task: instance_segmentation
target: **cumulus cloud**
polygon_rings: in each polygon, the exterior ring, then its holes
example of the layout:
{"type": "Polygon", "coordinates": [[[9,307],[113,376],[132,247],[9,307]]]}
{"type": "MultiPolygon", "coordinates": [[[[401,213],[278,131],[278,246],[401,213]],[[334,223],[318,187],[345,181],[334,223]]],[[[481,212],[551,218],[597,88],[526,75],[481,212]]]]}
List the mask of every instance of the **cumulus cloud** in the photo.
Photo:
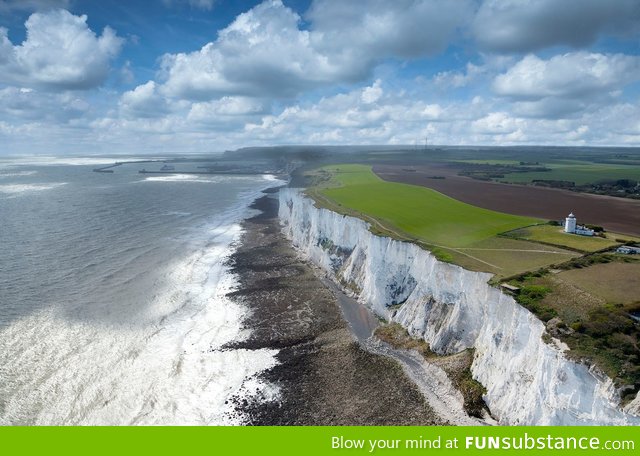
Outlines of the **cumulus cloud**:
{"type": "Polygon", "coordinates": [[[608,98],[605,96],[594,96],[594,97],[582,99],[577,98],[571,99],[548,97],[532,101],[520,101],[514,102],[511,106],[513,112],[524,117],[557,119],[570,117],[574,117],[585,110],[592,109],[594,105],[603,103],[608,98]]]}
{"type": "Polygon", "coordinates": [[[486,135],[494,135],[498,134],[502,135],[507,134],[512,134],[518,132],[520,123],[522,125],[522,121],[511,116],[505,112],[491,112],[485,116],[472,122],[471,126],[474,132],[486,135]]]}
{"type": "Polygon", "coordinates": [[[209,102],[194,103],[191,107],[190,112],[190,116],[195,116],[199,119],[203,119],[212,116],[241,116],[261,114],[265,114],[265,108],[264,104],[254,98],[240,97],[223,97],[221,99],[209,102]]]}
{"type": "Polygon", "coordinates": [[[262,102],[254,98],[240,97],[223,97],[222,99],[206,102],[198,102],[192,104],[187,115],[187,121],[196,123],[202,125],[215,126],[226,129],[242,129],[247,122],[254,120],[260,116],[267,114],[267,106],[262,102]]]}
{"type": "Polygon", "coordinates": [[[438,104],[415,100],[405,95],[385,92],[380,80],[376,80],[372,85],[321,99],[316,103],[304,105],[295,105],[285,108],[280,114],[263,116],[259,122],[248,123],[244,129],[251,137],[266,140],[305,143],[378,143],[399,142],[398,138],[410,138],[411,143],[418,137],[423,137],[431,122],[439,123],[454,116],[438,104]]]}
{"type": "Polygon", "coordinates": [[[482,4],[473,22],[472,29],[475,38],[481,47],[492,51],[505,52],[529,52],[556,45],[565,45],[577,48],[591,44],[602,34],[624,35],[636,32],[640,26],[640,5],[637,0],[544,0],[532,1],[510,0],[486,0],[482,4]]]}
{"type": "Polygon", "coordinates": [[[592,103],[611,100],[627,85],[640,79],[640,57],[617,54],[608,55],[596,53],[576,52],[554,56],[546,61],[534,55],[528,55],[519,61],[505,73],[499,75],[494,79],[492,87],[496,94],[517,101],[515,108],[524,115],[556,117],[584,109],[592,103]]]}
{"type": "Polygon", "coordinates": [[[165,80],[163,90],[168,96],[196,100],[205,100],[226,95],[240,95],[261,96],[266,93],[276,97],[291,97],[304,89],[339,79],[342,69],[329,63],[325,57],[317,53],[310,45],[309,32],[298,29],[300,16],[277,0],[268,0],[237,17],[229,26],[219,32],[217,40],[192,53],[167,54],[162,59],[162,73],[165,80]]]}
{"type": "Polygon", "coordinates": [[[10,118],[15,123],[38,121],[39,122],[45,121],[56,124],[66,123],[73,119],[77,119],[86,115],[90,108],[89,104],[86,100],[71,93],[42,93],[36,90],[25,88],[7,87],[0,90],[0,116],[10,118]]]}
{"type": "Polygon", "coordinates": [[[391,57],[411,58],[435,53],[444,50],[455,28],[464,21],[467,1],[453,2],[440,0],[387,2],[375,0],[360,2],[316,1],[311,7],[307,18],[311,23],[310,30],[303,29],[299,15],[278,0],[268,0],[238,16],[228,27],[219,32],[217,40],[192,53],[167,54],[162,59],[163,92],[168,96],[202,101],[226,95],[261,96],[267,93],[279,98],[293,97],[305,90],[336,83],[360,81],[369,76],[374,66],[384,58],[391,57]]]}
{"type": "Polygon", "coordinates": [[[381,82],[377,81],[372,85],[321,99],[315,103],[296,104],[285,108],[278,114],[262,116],[259,122],[249,122],[244,128],[244,134],[238,133],[236,137],[255,144],[265,143],[372,144],[400,144],[409,145],[422,142],[426,135],[433,144],[517,145],[522,144],[573,145],[589,144],[597,145],[638,143],[640,137],[640,106],[627,103],[609,105],[603,104],[595,105],[568,118],[550,118],[526,116],[513,111],[510,103],[494,99],[487,100],[477,96],[470,101],[427,102],[411,93],[389,91],[381,82]],[[372,90],[376,92],[375,102],[369,102],[372,90]]]}
{"type": "Polygon", "coordinates": [[[169,110],[166,100],[156,91],[156,84],[153,80],[138,86],[134,89],[123,93],[120,99],[119,104],[120,109],[123,114],[128,117],[140,117],[147,118],[164,116],[169,110]]]}
{"type": "Polygon", "coordinates": [[[485,66],[475,65],[469,61],[466,66],[466,72],[454,71],[447,71],[438,73],[434,76],[433,81],[435,85],[441,88],[459,88],[467,86],[480,76],[486,73],[487,69],[485,66]]]}
{"type": "Polygon", "coordinates": [[[374,103],[380,99],[384,92],[381,86],[381,80],[377,79],[372,86],[364,88],[361,95],[361,99],[363,103],[368,104],[374,103]]]}
{"type": "MultiPolygon", "coordinates": [[[[534,144],[637,144],[640,140],[640,104],[620,103],[612,106],[600,105],[569,118],[554,119],[524,117],[511,111],[509,103],[475,97],[469,102],[463,100],[427,101],[415,93],[390,88],[380,80],[369,85],[323,98],[315,102],[303,101],[292,103],[273,112],[264,101],[245,97],[224,97],[218,100],[194,103],[181,101],[171,103],[167,113],[156,118],[125,114],[123,100],[119,110],[104,118],[85,114],[72,116],[66,124],[55,130],[53,121],[24,117],[37,110],[47,111],[47,107],[37,103],[37,96],[30,101],[35,105],[27,108],[28,100],[16,101],[0,113],[8,113],[15,120],[0,126],[3,144],[20,149],[24,137],[41,138],[43,146],[50,148],[55,142],[46,143],[44,133],[62,144],[73,138],[73,144],[92,143],[105,148],[139,152],[220,150],[253,145],[277,144],[421,144],[427,135],[431,144],[476,144],[481,145],[534,144]],[[14,121],[21,115],[22,123],[14,121]]],[[[141,101],[154,97],[154,86],[148,83],[131,91],[125,100],[131,104],[138,94],[141,101]]],[[[5,99],[0,92],[0,104],[19,93],[29,95],[29,89],[12,89],[5,99]]],[[[57,94],[48,94],[52,103],[58,102],[57,94]]]]}
{"type": "Polygon", "coordinates": [[[336,0],[315,0],[306,16],[311,22],[312,36],[315,46],[334,58],[338,55],[345,63],[350,59],[363,62],[365,66],[380,58],[389,57],[409,58],[435,54],[445,50],[452,38],[453,32],[468,21],[473,11],[472,2],[464,0],[455,1],[445,0],[400,0],[391,2],[384,0],[371,0],[355,2],[348,2],[336,0]]]}
{"type": "Polygon", "coordinates": [[[486,143],[501,144],[577,145],[630,145],[637,144],[640,139],[640,125],[636,119],[640,118],[640,106],[625,103],[616,105],[600,107],[571,119],[540,119],[520,118],[504,112],[491,113],[479,121],[473,123],[468,140],[478,144],[486,143]]]}
{"type": "Polygon", "coordinates": [[[9,40],[6,29],[0,28],[0,81],[10,85],[31,87],[54,90],[73,90],[93,88],[101,84],[107,77],[110,67],[110,61],[118,54],[123,42],[110,27],[106,27],[99,37],[87,26],[85,15],[76,16],[65,10],[52,10],[32,14],[26,22],[27,38],[23,43],[14,46],[9,40]]]}
{"type": "Polygon", "coordinates": [[[595,92],[616,90],[629,83],[640,79],[640,57],[620,54],[607,55],[597,53],[577,52],[557,55],[547,60],[541,59],[534,55],[528,55],[517,63],[505,73],[496,77],[493,87],[498,94],[516,98],[535,99],[552,96],[569,98],[587,96],[595,92]]]}
{"type": "Polygon", "coordinates": [[[591,129],[598,135],[603,133],[609,136],[621,139],[623,141],[631,144],[640,142],[640,104],[625,103],[621,103],[616,105],[607,107],[595,113],[589,115],[589,124],[593,126],[591,129]]]}

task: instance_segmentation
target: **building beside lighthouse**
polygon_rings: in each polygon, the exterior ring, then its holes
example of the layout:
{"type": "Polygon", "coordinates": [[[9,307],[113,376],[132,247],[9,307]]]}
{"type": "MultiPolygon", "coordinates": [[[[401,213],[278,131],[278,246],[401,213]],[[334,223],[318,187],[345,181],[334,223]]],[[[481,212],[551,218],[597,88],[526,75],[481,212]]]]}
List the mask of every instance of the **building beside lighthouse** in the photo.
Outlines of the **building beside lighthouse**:
{"type": "Polygon", "coordinates": [[[570,213],[565,219],[564,228],[565,233],[581,235],[586,236],[594,236],[595,231],[588,228],[584,226],[577,224],[577,220],[574,214],[570,213]]]}

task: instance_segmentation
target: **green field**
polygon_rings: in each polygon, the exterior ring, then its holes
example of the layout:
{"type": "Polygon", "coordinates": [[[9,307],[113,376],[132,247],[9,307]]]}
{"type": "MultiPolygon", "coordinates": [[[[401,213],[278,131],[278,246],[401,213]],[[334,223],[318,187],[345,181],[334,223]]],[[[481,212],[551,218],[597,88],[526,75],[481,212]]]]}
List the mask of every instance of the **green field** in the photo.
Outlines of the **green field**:
{"type": "Polygon", "coordinates": [[[550,244],[577,250],[583,252],[594,252],[608,247],[612,247],[618,244],[616,241],[597,237],[590,237],[564,233],[561,226],[539,225],[521,229],[505,234],[516,239],[522,239],[550,244]]]}
{"type": "Polygon", "coordinates": [[[563,249],[558,247],[546,245],[528,241],[506,238],[499,235],[473,244],[464,248],[460,248],[450,251],[455,263],[471,270],[479,270],[493,273],[499,278],[510,276],[564,262],[580,256],[580,253],[563,249]]]}
{"type": "MultiPolygon", "coordinates": [[[[573,182],[577,185],[593,184],[604,181],[611,181],[625,179],[640,181],[640,161],[637,156],[630,157],[626,159],[602,156],[601,159],[607,158],[608,162],[597,162],[595,157],[577,156],[573,159],[561,158],[557,156],[543,156],[533,159],[539,162],[539,166],[549,167],[551,171],[515,172],[505,173],[504,178],[495,179],[504,182],[525,184],[530,183],[534,180],[549,180],[573,182]]],[[[489,153],[486,159],[455,159],[451,162],[479,165],[499,165],[516,166],[523,162],[528,162],[532,161],[532,156],[523,154],[516,157],[504,158],[496,158],[489,153]]]]}
{"type": "Polygon", "coordinates": [[[480,208],[453,199],[428,188],[384,181],[373,174],[369,166],[353,164],[326,166],[308,174],[312,183],[307,192],[318,204],[340,213],[358,217],[369,222],[374,233],[415,242],[436,255],[440,260],[451,262],[470,270],[494,273],[496,280],[560,264],[580,256],[585,252],[591,252],[619,244],[612,239],[591,238],[562,233],[561,227],[541,224],[541,220],[510,215],[480,208]]]}
{"type": "Polygon", "coordinates": [[[545,172],[538,172],[516,173],[507,174],[501,181],[512,183],[529,183],[535,180],[547,180],[568,181],[575,182],[576,185],[595,183],[605,180],[611,180],[628,179],[640,181],[640,166],[581,162],[572,161],[571,163],[565,163],[559,162],[543,164],[551,169],[551,171],[545,172]]]}
{"type": "Polygon", "coordinates": [[[463,163],[477,164],[498,165],[519,165],[520,162],[516,160],[502,159],[485,159],[487,160],[479,159],[466,159],[464,160],[454,160],[454,162],[463,163]]]}
{"type": "Polygon", "coordinates": [[[406,236],[435,246],[452,247],[465,247],[504,232],[541,222],[537,219],[511,215],[488,210],[460,202],[435,191],[424,187],[383,181],[372,172],[370,166],[358,165],[327,166],[321,169],[332,177],[315,191],[322,196],[328,204],[332,203],[339,206],[331,208],[342,212],[372,218],[382,223],[383,227],[402,237],[406,236]]]}

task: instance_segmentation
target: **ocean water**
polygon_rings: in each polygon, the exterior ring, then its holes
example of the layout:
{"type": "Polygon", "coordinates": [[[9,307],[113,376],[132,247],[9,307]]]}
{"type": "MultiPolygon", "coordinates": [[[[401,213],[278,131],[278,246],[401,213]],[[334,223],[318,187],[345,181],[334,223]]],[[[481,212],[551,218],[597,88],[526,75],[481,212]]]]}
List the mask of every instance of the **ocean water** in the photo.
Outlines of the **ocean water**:
{"type": "Polygon", "coordinates": [[[225,263],[241,235],[239,222],[251,213],[248,206],[262,190],[279,183],[269,176],[138,175],[139,164],[117,167],[111,175],[90,172],[102,160],[93,158],[84,160],[52,159],[0,160],[0,424],[106,425],[123,424],[242,424],[243,417],[235,413],[229,399],[233,396],[259,396],[259,400],[274,400],[278,389],[257,379],[259,373],[276,364],[275,351],[225,349],[227,343],[249,337],[244,322],[250,316],[243,306],[225,297],[237,284],[225,263]]]}

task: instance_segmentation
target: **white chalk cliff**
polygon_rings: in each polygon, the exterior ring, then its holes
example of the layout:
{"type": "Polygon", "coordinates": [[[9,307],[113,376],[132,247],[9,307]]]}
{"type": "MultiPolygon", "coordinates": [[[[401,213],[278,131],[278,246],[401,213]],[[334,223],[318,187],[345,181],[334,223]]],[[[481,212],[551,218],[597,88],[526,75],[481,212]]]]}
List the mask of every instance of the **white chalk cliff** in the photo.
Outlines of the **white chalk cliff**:
{"type": "Polygon", "coordinates": [[[584,365],[568,360],[562,349],[541,340],[545,329],[542,322],[510,297],[488,284],[491,274],[468,271],[458,266],[440,262],[430,253],[413,244],[373,235],[364,221],[319,208],[298,189],[281,189],[279,216],[285,231],[295,245],[313,262],[329,273],[347,289],[355,292],[360,302],[369,307],[377,314],[400,323],[414,336],[423,338],[437,354],[452,354],[468,348],[475,348],[475,358],[471,368],[473,377],[486,387],[485,401],[501,425],[640,425],[640,418],[620,409],[612,382],[596,374],[584,365]]]}

